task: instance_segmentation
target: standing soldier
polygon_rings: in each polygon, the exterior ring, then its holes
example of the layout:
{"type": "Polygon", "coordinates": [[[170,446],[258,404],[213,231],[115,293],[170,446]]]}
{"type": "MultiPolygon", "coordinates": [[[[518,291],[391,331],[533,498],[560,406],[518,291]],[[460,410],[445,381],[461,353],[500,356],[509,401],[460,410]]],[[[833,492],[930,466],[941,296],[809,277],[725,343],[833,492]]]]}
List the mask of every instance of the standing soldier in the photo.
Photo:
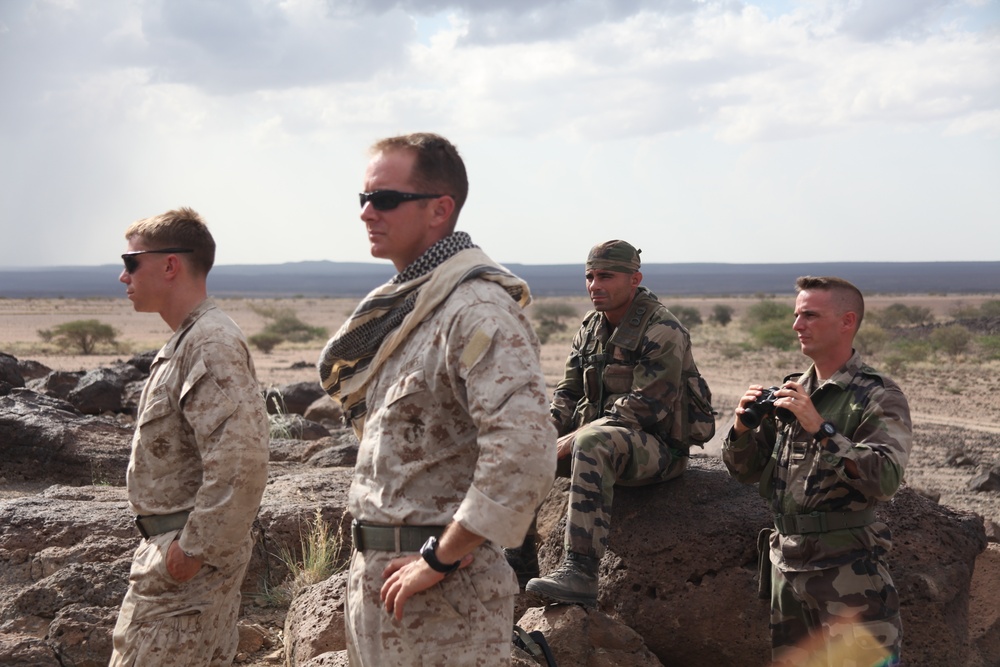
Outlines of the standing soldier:
{"type": "MultiPolygon", "coordinates": [[[[715,432],[709,392],[693,361],[689,333],[647,288],[641,286],[640,251],[625,241],[613,240],[592,247],[586,262],[586,286],[595,310],[587,315],[573,342],[563,381],[558,384],[550,408],[559,436],[557,454],[561,468],[571,476],[565,536],[565,559],[560,568],[548,576],[528,580],[525,589],[555,602],[593,606],[597,601],[599,564],[607,546],[614,484],[643,485],[674,479],[686,469],[691,439],[704,442],[715,432]],[[702,402],[702,421],[692,428],[682,407],[693,394],[702,402]]],[[[538,566],[531,538],[519,549],[508,552],[508,560],[522,573],[538,566]]]]}
{"type": "Polygon", "coordinates": [[[250,530],[258,510],[267,478],[269,434],[266,412],[244,336],[235,323],[207,298],[206,277],[214,262],[215,242],[197,212],[183,208],[133,223],[124,234],[129,244],[120,278],[137,312],[157,312],[174,332],[152,362],[148,380],[141,395],[127,476],[128,498],[143,540],[134,555],[128,587],[114,632],[110,667],[221,667],[231,664],[236,652],[240,589],[253,547],[250,530]]]}
{"type": "Polygon", "coordinates": [[[796,281],[795,329],[803,353],[814,362],[805,372],[788,376],[780,388],[751,385],[734,410],[737,418],[723,445],[723,458],[731,474],[742,483],[757,483],[774,511],[774,527],[763,530],[758,541],[761,560],[761,595],[771,599],[770,628],[775,665],[841,665],[845,664],[882,665],[898,665],[902,633],[898,597],[884,559],[891,547],[890,528],[875,519],[875,503],[889,500],[900,486],[911,445],[911,421],[906,397],[894,381],[864,364],[852,344],[865,312],[862,293],[848,281],[833,277],[801,277],[796,281]]]}
{"type": "Polygon", "coordinates": [[[359,203],[373,256],[391,260],[399,274],[367,296],[325,348],[318,367],[325,390],[340,399],[361,443],[349,496],[355,544],[349,571],[346,623],[350,663],[356,667],[487,667],[509,665],[516,581],[500,547],[519,544],[555,474],[554,431],[549,422],[537,340],[521,309],[529,300],[527,284],[494,262],[455,226],[469,189],[465,166],[454,144],[435,134],[419,133],[380,140],[373,147],[359,203]]]}

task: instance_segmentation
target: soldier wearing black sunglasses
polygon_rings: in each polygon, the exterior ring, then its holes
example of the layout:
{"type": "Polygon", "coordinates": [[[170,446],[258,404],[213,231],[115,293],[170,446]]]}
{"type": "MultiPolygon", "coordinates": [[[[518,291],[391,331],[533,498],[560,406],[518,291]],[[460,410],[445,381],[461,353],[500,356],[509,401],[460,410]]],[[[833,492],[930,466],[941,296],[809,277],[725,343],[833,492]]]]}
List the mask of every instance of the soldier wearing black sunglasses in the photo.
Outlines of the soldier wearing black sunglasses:
{"type": "Polygon", "coordinates": [[[114,632],[110,667],[230,664],[237,650],[240,589],[253,547],[250,532],[267,479],[268,421],[246,341],[238,326],[207,298],[207,275],[214,262],[215,242],[197,212],[183,208],[133,223],[125,233],[129,251],[122,255],[125,267],[119,277],[137,312],[157,312],[174,333],[152,361],[149,378],[141,395],[126,480],[130,506],[142,541],[135,552],[130,579],[114,632]]]}
{"type": "Polygon", "coordinates": [[[416,134],[382,140],[374,145],[359,201],[373,256],[391,260],[399,274],[369,295],[323,351],[318,370],[325,390],[341,402],[361,442],[348,504],[355,523],[346,623],[351,664],[361,667],[478,664],[484,667],[509,665],[516,581],[499,547],[519,545],[555,475],[555,431],[549,420],[537,339],[521,308],[529,302],[528,285],[489,258],[455,227],[469,188],[465,168],[454,146],[438,135],[416,134]],[[457,606],[462,622],[455,623],[457,606]]]}

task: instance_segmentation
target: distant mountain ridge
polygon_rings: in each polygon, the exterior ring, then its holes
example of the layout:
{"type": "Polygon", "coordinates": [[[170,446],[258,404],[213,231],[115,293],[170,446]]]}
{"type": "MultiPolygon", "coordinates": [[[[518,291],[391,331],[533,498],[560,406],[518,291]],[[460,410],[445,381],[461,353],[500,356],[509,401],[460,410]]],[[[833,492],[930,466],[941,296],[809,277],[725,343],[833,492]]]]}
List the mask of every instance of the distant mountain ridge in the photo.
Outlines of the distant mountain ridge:
{"type": "MultiPolygon", "coordinates": [[[[714,263],[650,264],[643,266],[643,284],[662,296],[693,296],[767,294],[787,294],[792,292],[795,278],[802,275],[835,275],[851,280],[865,293],[1000,293],[1000,262],[843,262],[839,263],[733,264],[714,263]]],[[[217,297],[360,297],[396,273],[390,264],[351,262],[309,261],[281,264],[216,266],[209,275],[209,292],[217,297]]],[[[115,264],[95,267],[53,267],[34,269],[0,269],[0,298],[74,298],[123,296],[124,288],[117,280],[121,268],[115,264]]],[[[583,265],[543,265],[507,264],[508,268],[528,282],[535,296],[576,296],[585,294],[583,265]]]]}

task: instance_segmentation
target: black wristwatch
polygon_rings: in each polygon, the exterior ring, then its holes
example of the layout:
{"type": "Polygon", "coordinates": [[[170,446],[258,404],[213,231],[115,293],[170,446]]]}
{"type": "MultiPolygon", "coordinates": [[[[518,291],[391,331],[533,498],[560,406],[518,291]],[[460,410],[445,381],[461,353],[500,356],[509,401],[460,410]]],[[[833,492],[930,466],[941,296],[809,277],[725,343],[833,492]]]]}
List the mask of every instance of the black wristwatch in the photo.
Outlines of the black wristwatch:
{"type": "Polygon", "coordinates": [[[814,437],[816,442],[835,436],[837,432],[836,426],[831,421],[824,421],[817,432],[814,437]]]}
{"type": "Polygon", "coordinates": [[[461,559],[451,564],[446,565],[441,563],[436,554],[436,549],[438,545],[438,541],[436,537],[430,536],[420,549],[419,552],[423,559],[431,568],[437,572],[447,575],[458,569],[461,562],[461,559]]]}

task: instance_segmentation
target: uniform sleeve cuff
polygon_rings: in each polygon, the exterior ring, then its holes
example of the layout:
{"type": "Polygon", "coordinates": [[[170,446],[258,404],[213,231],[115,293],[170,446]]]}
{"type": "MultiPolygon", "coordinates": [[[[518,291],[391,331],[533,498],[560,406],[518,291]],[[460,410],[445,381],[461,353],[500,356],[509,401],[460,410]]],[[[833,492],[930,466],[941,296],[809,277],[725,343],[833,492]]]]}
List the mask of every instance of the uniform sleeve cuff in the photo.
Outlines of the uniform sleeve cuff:
{"type": "Polygon", "coordinates": [[[454,518],[463,528],[501,546],[508,547],[519,547],[533,518],[533,513],[525,513],[512,510],[486,496],[473,485],[467,493],[454,518]]]}

